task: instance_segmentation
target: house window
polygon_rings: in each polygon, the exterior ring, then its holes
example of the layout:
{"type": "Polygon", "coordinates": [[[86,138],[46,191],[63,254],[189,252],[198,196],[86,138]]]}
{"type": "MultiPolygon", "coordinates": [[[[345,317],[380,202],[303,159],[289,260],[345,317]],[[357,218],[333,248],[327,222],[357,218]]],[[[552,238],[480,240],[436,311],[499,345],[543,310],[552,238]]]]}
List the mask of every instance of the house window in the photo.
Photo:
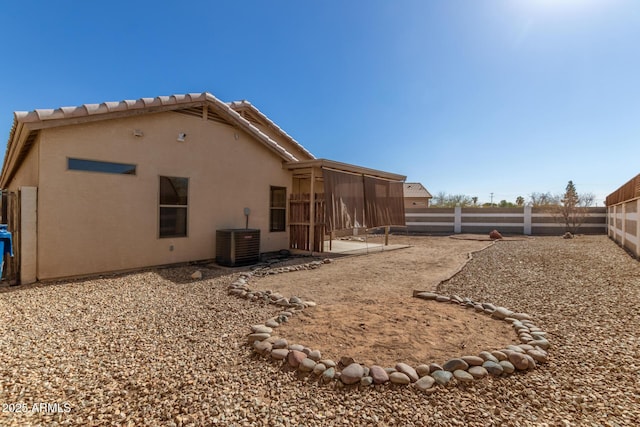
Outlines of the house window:
{"type": "Polygon", "coordinates": [[[286,231],[286,187],[278,187],[270,186],[270,231],[275,232],[286,231]]]}
{"type": "Polygon", "coordinates": [[[189,178],[172,177],[160,176],[160,183],[159,210],[159,235],[161,238],[170,237],[187,237],[187,232],[188,187],[189,178]]]}
{"type": "Polygon", "coordinates": [[[68,169],[71,170],[96,172],[103,173],[136,175],[136,165],[120,163],[99,161],[73,158],[68,158],[68,169]]]}

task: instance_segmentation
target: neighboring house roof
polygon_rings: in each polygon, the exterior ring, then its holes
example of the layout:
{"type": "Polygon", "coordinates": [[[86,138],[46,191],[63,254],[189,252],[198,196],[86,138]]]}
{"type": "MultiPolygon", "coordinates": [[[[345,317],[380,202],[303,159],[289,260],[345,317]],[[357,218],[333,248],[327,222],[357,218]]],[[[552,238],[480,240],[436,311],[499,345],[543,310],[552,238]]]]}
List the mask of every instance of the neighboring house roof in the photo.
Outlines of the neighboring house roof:
{"type": "Polygon", "coordinates": [[[235,106],[221,101],[208,92],[193,94],[180,94],[114,102],[106,102],[99,104],[84,104],[80,106],[51,109],[38,109],[28,112],[15,112],[13,124],[10,133],[0,179],[0,187],[6,186],[28,153],[31,146],[34,142],[40,129],[131,116],[138,114],[177,110],[201,106],[205,106],[223,120],[247,132],[287,162],[303,161],[288,151],[240,114],[236,109],[247,108],[264,120],[271,127],[313,160],[314,156],[249,103],[231,103],[235,106]]]}
{"type": "Polygon", "coordinates": [[[409,198],[432,198],[432,196],[426,188],[420,183],[404,183],[404,197],[409,198]]]}

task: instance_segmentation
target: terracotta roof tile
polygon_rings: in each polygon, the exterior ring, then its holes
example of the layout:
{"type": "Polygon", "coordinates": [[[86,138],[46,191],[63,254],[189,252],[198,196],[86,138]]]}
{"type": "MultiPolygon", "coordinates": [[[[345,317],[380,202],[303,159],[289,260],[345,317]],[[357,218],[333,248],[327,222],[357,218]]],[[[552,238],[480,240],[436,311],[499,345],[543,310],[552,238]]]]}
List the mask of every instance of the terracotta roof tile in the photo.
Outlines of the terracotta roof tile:
{"type": "MultiPolygon", "coordinates": [[[[106,102],[98,104],[84,104],[80,106],[70,106],[53,109],[36,109],[29,112],[19,111],[14,113],[14,123],[10,132],[8,148],[14,138],[18,125],[22,123],[29,124],[34,124],[45,121],[94,116],[111,113],[130,111],[147,108],[160,107],[202,102],[210,102],[222,110],[240,126],[250,131],[254,136],[279,153],[288,161],[299,161],[296,157],[243,117],[228,104],[221,101],[208,92],[201,93],[177,94],[152,98],[142,98],[135,100],[129,100],[106,102]]],[[[313,157],[304,147],[287,134],[247,101],[243,101],[242,105],[246,106],[259,114],[272,126],[285,136],[302,151],[313,157]]]]}
{"type": "Polygon", "coordinates": [[[275,123],[271,120],[263,113],[256,107],[247,100],[240,100],[227,103],[232,109],[245,107],[251,110],[256,113],[272,127],[286,138],[312,159],[315,159],[315,156],[311,153],[298,142],[275,123]]]}

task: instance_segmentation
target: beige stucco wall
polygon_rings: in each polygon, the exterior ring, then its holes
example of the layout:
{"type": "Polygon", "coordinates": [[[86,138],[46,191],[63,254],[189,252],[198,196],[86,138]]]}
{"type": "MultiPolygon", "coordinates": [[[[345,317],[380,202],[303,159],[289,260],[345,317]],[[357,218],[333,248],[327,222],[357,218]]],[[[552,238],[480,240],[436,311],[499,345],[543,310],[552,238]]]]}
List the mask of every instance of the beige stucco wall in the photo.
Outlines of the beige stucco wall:
{"type": "Polygon", "coordinates": [[[21,187],[26,186],[33,187],[37,187],[39,179],[38,178],[39,172],[38,168],[39,158],[39,153],[40,137],[37,137],[31,149],[22,164],[6,187],[9,191],[16,191],[21,187]]]}
{"type": "Polygon", "coordinates": [[[244,207],[251,208],[249,228],[261,228],[261,252],[276,250],[288,247],[288,232],[269,233],[269,191],[271,185],[291,188],[291,174],[283,169],[281,158],[242,132],[230,126],[172,112],[165,112],[121,119],[42,130],[40,145],[40,162],[38,234],[38,278],[43,279],[96,273],[211,258],[215,257],[215,230],[222,228],[245,228],[244,207]],[[188,238],[158,238],[159,208],[158,204],[159,180],[160,175],[189,178],[188,238]],[[67,157],[137,164],[137,175],[117,175],[67,170],[67,157]],[[180,132],[188,134],[184,143],[175,141],[180,132]],[[135,128],[145,133],[143,137],[132,136],[135,128]]]}
{"type": "Polygon", "coordinates": [[[427,198],[419,198],[405,197],[404,200],[404,205],[406,209],[413,208],[425,208],[429,206],[429,199],[427,198]]]}
{"type": "Polygon", "coordinates": [[[20,259],[20,283],[25,284],[34,283],[37,279],[37,196],[37,187],[21,186],[19,195],[20,201],[20,229],[18,237],[15,241],[15,245],[19,245],[20,259]]]}

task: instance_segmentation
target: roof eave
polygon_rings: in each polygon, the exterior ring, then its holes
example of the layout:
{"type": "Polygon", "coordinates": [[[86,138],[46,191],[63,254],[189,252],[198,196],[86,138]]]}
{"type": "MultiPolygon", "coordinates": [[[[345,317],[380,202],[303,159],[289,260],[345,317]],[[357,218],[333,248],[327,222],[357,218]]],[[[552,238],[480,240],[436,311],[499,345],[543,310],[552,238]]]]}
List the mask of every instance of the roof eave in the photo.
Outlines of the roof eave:
{"type": "Polygon", "coordinates": [[[13,175],[13,172],[16,166],[16,160],[24,145],[31,131],[30,127],[18,119],[21,112],[16,112],[14,115],[14,120],[7,145],[3,163],[2,170],[0,173],[0,189],[5,189],[13,175]]]}
{"type": "Polygon", "coordinates": [[[128,117],[145,114],[172,111],[179,109],[194,107],[204,105],[207,101],[196,101],[186,103],[136,109],[118,111],[106,113],[58,118],[43,119],[39,121],[28,121],[30,129],[35,130],[79,124],[128,117]]]}
{"type": "Polygon", "coordinates": [[[226,103],[223,102],[216,98],[211,94],[207,93],[209,101],[215,106],[226,113],[228,118],[231,118],[235,124],[242,128],[262,142],[269,148],[278,155],[286,162],[297,162],[298,159],[265,134],[243,117],[226,103]]]}
{"type": "Polygon", "coordinates": [[[246,100],[242,100],[240,101],[234,101],[226,104],[233,110],[248,110],[257,115],[270,127],[286,139],[307,156],[311,159],[315,159],[317,158],[302,145],[270,119],[256,107],[253,104],[246,100]]]}
{"type": "Polygon", "coordinates": [[[294,162],[299,160],[252,124],[229,106],[208,92],[197,94],[175,95],[152,98],[141,98],[137,100],[128,100],[117,102],[107,102],[100,104],[85,104],[75,107],[63,107],[56,109],[45,109],[14,113],[14,123],[10,133],[0,178],[0,187],[4,188],[14,174],[16,168],[20,166],[16,161],[30,133],[34,131],[56,127],[127,117],[144,114],[164,112],[204,105],[212,105],[222,112],[230,124],[244,130],[255,138],[271,151],[276,154],[285,162],[294,162]]]}
{"type": "Polygon", "coordinates": [[[325,168],[337,170],[345,172],[365,175],[392,181],[399,181],[403,182],[406,180],[406,176],[389,172],[354,165],[326,159],[316,159],[314,160],[285,163],[284,167],[289,170],[295,170],[311,168],[315,167],[320,168],[325,168]]]}

